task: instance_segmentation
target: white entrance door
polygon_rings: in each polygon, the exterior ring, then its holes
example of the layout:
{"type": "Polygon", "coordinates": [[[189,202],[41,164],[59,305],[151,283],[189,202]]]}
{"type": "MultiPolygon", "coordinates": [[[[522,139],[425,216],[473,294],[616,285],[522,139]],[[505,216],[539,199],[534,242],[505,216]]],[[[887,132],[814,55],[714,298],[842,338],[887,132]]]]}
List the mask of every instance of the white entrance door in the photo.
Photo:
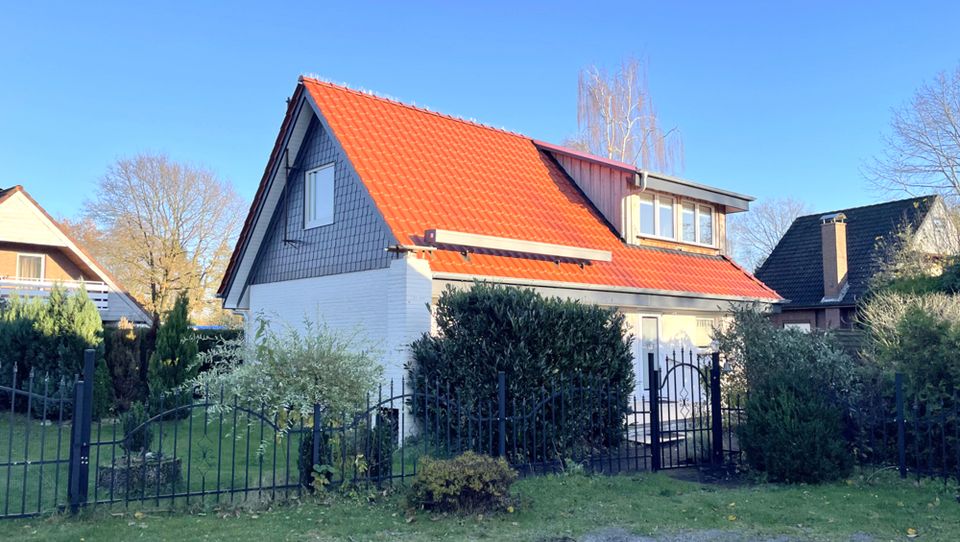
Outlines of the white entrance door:
{"type": "Polygon", "coordinates": [[[635,392],[639,396],[647,397],[648,393],[648,356],[651,352],[659,364],[659,318],[656,316],[631,314],[632,332],[634,336],[633,351],[635,376],[636,380],[635,392]]]}

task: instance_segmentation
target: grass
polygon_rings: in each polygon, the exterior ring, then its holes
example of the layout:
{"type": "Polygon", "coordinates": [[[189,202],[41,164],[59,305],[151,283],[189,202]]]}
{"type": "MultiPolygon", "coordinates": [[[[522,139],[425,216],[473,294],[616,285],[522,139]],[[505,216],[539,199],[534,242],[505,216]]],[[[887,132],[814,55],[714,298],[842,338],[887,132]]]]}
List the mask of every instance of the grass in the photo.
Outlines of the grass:
{"type": "MultiPolygon", "coordinates": [[[[261,426],[258,418],[240,412],[234,424],[233,413],[224,413],[222,421],[219,414],[196,409],[188,419],[154,422],[151,451],[180,459],[182,479],[174,485],[163,486],[158,490],[160,494],[207,491],[219,484],[221,488],[257,487],[286,483],[297,484],[297,444],[288,439],[276,440],[276,432],[268,426],[261,426]],[[192,431],[192,439],[185,438],[192,431]]],[[[49,511],[67,503],[67,477],[71,427],[70,423],[45,425],[24,415],[4,413],[0,417],[0,462],[38,462],[8,468],[0,467],[0,512],[13,514],[22,512],[49,511]],[[59,463],[39,464],[40,458],[59,463]]],[[[103,500],[112,498],[109,488],[96,487],[97,466],[125,465],[124,451],[118,444],[123,438],[123,429],[119,423],[95,423],[91,432],[91,460],[89,498],[103,500]]],[[[157,492],[157,488],[149,487],[134,494],[148,498],[157,492]]],[[[113,498],[119,497],[116,487],[113,498]]]]}
{"type": "MultiPolygon", "coordinates": [[[[151,422],[153,433],[149,450],[181,461],[181,479],[173,484],[132,489],[128,496],[146,506],[159,493],[161,505],[168,505],[167,495],[191,492],[190,504],[202,494],[218,487],[222,490],[297,485],[299,477],[298,467],[299,435],[290,435],[279,438],[276,431],[257,416],[241,410],[220,412],[200,408],[192,410],[189,418],[151,422]]],[[[0,467],[0,515],[54,511],[67,505],[68,467],[71,423],[44,424],[26,415],[3,412],[0,416],[0,463],[20,463],[12,467],[0,467]]],[[[119,442],[123,439],[123,429],[120,423],[94,422],[91,432],[91,462],[89,488],[89,500],[101,501],[123,499],[122,488],[97,487],[97,466],[128,465],[119,442]]],[[[394,452],[392,473],[413,472],[418,459],[427,449],[418,444],[394,452]]],[[[335,480],[350,479],[356,474],[352,456],[341,457],[334,460],[335,480]]],[[[237,493],[218,496],[204,495],[204,502],[235,501],[245,496],[237,493]]],[[[344,437],[348,447],[363,446],[363,436],[349,431],[344,437]]],[[[186,498],[179,496],[178,501],[186,505],[186,498]]]]}
{"type": "Polygon", "coordinates": [[[770,536],[781,535],[804,540],[839,540],[861,532],[878,540],[905,540],[909,529],[915,529],[922,540],[960,540],[960,511],[954,486],[938,481],[903,481],[891,473],[883,473],[871,482],[859,476],[845,482],[815,486],[782,486],[765,484],[730,488],[674,479],[662,474],[625,476],[550,476],[521,480],[515,487],[522,503],[515,513],[465,517],[439,516],[406,510],[401,494],[383,495],[362,490],[351,495],[327,496],[258,510],[237,508],[210,508],[178,513],[140,512],[136,508],[87,512],[76,518],[64,516],[0,521],[0,538],[23,540],[176,540],[195,539],[218,540],[251,539],[276,540],[518,540],[541,541],[615,527],[645,535],[710,530],[733,530],[742,535],[770,536]]]}

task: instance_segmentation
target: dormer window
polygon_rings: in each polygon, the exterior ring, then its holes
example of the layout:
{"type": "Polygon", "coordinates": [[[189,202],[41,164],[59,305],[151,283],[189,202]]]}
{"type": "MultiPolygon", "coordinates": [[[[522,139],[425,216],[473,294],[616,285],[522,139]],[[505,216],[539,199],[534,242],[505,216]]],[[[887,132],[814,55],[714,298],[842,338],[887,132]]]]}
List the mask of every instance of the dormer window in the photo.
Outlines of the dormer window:
{"type": "Polygon", "coordinates": [[[675,201],[673,197],[656,194],[641,194],[639,199],[640,215],[640,235],[675,239],[675,214],[674,207],[675,201]]]}
{"type": "Polygon", "coordinates": [[[334,178],[335,168],[333,163],[309,170],[305,173],[304,207],[304,229],[309,229],[333,223],[334,217],[334,189],[335,183],[334,178]]]}
{"type": "Polygon", "coordinates": [[[639,209],[639,236],[657,238],[715,247],[714,215],[712,206],[681,200],[676,197],[662,194],[644,193],[638,195],[639,209]]]}

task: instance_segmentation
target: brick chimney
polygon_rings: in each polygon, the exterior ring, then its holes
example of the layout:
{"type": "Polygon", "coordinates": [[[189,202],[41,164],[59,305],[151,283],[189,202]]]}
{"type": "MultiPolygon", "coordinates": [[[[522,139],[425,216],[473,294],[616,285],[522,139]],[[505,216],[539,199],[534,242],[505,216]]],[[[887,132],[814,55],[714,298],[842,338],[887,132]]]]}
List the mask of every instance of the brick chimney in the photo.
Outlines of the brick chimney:
{"type": "Polygon", "coordinates": [[[841,297],[847,278],[847,259],[846,216],[841,212],[828,215],[821,216],[821,228],[824,300],[836,300],[841,297]]]}

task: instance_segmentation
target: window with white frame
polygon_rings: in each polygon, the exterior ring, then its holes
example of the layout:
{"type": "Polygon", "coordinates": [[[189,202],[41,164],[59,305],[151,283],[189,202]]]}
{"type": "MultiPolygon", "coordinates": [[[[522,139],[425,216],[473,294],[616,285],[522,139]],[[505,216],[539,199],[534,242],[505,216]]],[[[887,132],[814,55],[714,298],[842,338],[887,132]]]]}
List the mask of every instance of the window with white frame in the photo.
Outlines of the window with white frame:
{"type": "Polygon", "coordinates": [[[801,331],[802,332],[811,332],[811,324],[807,322],[801,323],[784,323],[783,326],[784,329],[801,331]]]}
{"type": "Polygon", "coordinates": [[[714,226],[713,211],[712,207],[704,205],[698,205],[697,209],[698,223],[698,234],[697,241],[702,244],[709,245],[714,245],[714,226]]]}
{"type": "Polygon", "coordinates": [[[696,233],[696,205],[692,203],[684,203],[682,206],[682,241],[686,242],[695,243],[697,238],[696,233]]]}
{"type": "Polygon", "coordinates": [[[658,234],[662,237],[673,239],[675,238],[675,223],[674,198],[661,195],[657,195],[658,219],[658,234]]]}
{"type": "Polygon", "coordinates": [[[643,235],[649,235],[651,236],[656,234],[655,221],[656,223],[655,212],[655,200],[653,195],[649,194],[642,194],[639,196],[640,218],[640,233],[643,235]]]}
{"type": "Polygon", "coordinates": [[[676,239],[675,214],[675,198],[669,196],[656,194],[639,194],[639,234],[645,236],[652,236],[672,239],[676,239]]]}
{"type": "Polygon", "coordinates": [[[304,208],[304,228],[309,229],[333,223],[334,217],[334,189],[335,183],[334,179],[335,169],[334,164],[328,164],[320,167],[308,170],[305,175],[304,208]]]}
{"type": "Polygon", "coordinates": [[[639,194],[639,234],[643,236],[677,240],[688,243],[715,246],[715,224],[714,211],[713,206],[678,200],[676,197],[659,194],[639,194]],[[679,220],[676,213],[680,214],[679,220]]]}
{"type": "Polygon", "coordinates": [[[17,254],[17,268],[16,270],[18,279],[37,280],[43,280],[45,271],[44,266],[45,259],[42,254],[17,254]]]}

